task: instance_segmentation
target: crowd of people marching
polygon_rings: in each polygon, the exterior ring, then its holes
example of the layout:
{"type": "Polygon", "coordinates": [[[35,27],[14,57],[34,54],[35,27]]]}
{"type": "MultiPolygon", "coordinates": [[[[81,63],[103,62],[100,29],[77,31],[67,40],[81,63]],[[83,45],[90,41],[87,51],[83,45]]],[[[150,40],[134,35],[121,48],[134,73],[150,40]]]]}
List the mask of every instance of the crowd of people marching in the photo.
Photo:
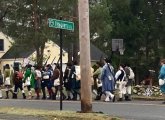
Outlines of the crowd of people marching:
{"type": "MultiPolygon", "coordinates": [[[[81,99],[80,91],[81,83],[81,78],[77,75],[76,66],[77,66],[76,62],[71,63],[73,64],[68,63],[66,67],[65,72],[62,74],[60,72],[60,67],[57,63],[54,69],[53,68],[50,64],[48,64],[43,67],[28,65],[23,69],[20,69],[19,66],[14,66],[16,67],[11,68],[9,64],[6,64],[5,67],[4,71],[4,75],[2,77],[2,73],[0,70],[0,98],[4,98],[8,99],[10,98],[17,99],[18,93],[18,92],[22,92],[23,99],[44,99],[42,100],[49,99],[56,100],[59,92],[61,88],[60,85],[60,75],[64,75],[63,76],[63,86],[62,99],[65,100],[76,100],[81,99]],[[2,96],[2,88],[4,88],[6,93],[7,94],[2,96]],[[26,88],[27,92],[25,90],[26,88]]],[[[109,102],[107,101],[111,101],[113,102],[117,99],[116,95],[118,95],[118,101],[126,100],[129,101],[131,100],[131,88],[132,82],[135,76],[133,70],[126,64],[121,64],[116,72],[115,72],[110,60],[108,59],[104,59],[104,63],[98,62],[96,64],[97,68],[93,70],[92,74],[91,83],[91,88],[96,97],[95,100],[101,100],[101,99],[104,94],[105,98],[104,101],[109,102]],[[118,94],[115,93],[116,90],[118,90],[118,94]]]]}

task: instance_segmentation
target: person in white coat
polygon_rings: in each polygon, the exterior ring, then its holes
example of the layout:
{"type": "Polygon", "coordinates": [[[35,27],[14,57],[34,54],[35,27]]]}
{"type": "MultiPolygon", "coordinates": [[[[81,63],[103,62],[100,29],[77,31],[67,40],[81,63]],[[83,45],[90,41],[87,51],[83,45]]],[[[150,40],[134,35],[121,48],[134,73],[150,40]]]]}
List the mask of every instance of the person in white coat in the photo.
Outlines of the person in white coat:
{"type": "Polygon", "coordinates": [[[135,78],[135,75],[132,69],[129,65],[130,64],[126,64],[125,63],[124,68],[126,75],[126,80],[127,82],[126,87],[126,91],[125,100],[127,101],[131,101],[131,96],[132,92],[131,94],[132,90],[132,85],[135,78]]]}
{"type": "Polygon", "coordinates": [[[116,86],[119,91],[118,95],[119,93],[119,100],[117,101],[122,101],[124,96],[126,93],[126,81],[125,80],[126,74],[124,70],[123,65],[120,65],[118,70],[115,75],[116,82],[116,86]]]}

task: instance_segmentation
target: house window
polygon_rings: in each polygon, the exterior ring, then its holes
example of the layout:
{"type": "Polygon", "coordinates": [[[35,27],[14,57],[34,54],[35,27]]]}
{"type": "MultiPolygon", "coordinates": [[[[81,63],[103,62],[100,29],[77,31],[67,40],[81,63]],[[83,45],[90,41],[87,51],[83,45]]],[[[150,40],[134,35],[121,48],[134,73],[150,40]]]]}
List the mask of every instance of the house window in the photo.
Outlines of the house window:
{"type": "Polygon", "coordinates": [[[0,51],[4,51],[4,40],[2,39],[0,39],[0,51]]]}

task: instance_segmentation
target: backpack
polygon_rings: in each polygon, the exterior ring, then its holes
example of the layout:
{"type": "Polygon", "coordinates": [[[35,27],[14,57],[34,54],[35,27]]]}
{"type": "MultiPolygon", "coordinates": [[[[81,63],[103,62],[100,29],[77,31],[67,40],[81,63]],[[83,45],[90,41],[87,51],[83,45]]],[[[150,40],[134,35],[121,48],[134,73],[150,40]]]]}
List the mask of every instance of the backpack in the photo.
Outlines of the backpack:
{"type": "Polygon", "coordinates": [[[18,80],[22,80],[23,78],[23,73],[21,71],[17,71],[16,74],[17,74],[17,78],[18,80]]]}
{"type": "Polygon", "coordinates": [[[3,77],[4,76],[0,75],[0,85],[4,84],[3,83],[3,77]]]}
{"type": "Polygon", "coordinates": [[[133,71],[129,66],[128,68],[130,72],[129,79],[134,79],[135,75],[133,71]]]}

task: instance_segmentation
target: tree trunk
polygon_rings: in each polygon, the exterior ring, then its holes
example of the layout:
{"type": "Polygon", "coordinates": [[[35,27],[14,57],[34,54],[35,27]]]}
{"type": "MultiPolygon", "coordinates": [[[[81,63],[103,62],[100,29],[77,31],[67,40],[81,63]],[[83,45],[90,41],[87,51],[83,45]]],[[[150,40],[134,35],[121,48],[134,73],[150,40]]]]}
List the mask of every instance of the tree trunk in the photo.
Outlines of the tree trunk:
{"type": "MultiPolygon", "coordinates": [[[[77,61],[76,62],[78,65],[79,63],[80,62],[78,53],[79,51],[79,42],[78,37],[79,31],[78,20],[76,19],[74,19],[75,28],[75,32],[74,39],[75,41],[73,45],[73,61],[77,61]]],[[[74,18],[78,18],[78,1],[75,1],[74,8],[74,13],[73,14],[74,18]]]]}
{"type": "Polygon", "coordinates": [[[45,45],[45,44],[44,42],[41,46],[36,48],[37,54],[37,65],[41,67],[42,65],[43,67],[43,57],[45,45]]]}
{"type": "Polygon", "coordinates": [[[73,51],[73,43],[69,43],[68,52],[68,63],[72,63],[73,51]]]}
{"type": "Polygon", "coordinates": [[[79,44],[77,39],[73,45],[73,60],[75,63],[75,60],[78,65],[79,63],[79,54],[78,56],[79,48],[79,44]]]}
{"type": "Polygon", "coordinates": [[[38,9],[37,5],[38,7],[38,0],[33,0],[33,8],[34,6],[33,10],[34,22],[35,35],[34,44],[36,51],[37,55],[36,53],[37,61],[37,65],[41,67],[43,64],[43,56],[45,45],[45,43],[43,39],[42,40],[42,36],[41,38],[39,32],[40,19],[38,9]]]}
{"type": "Polygon", "coordinates": [[[156,81],[153,81],[154,86],[155,85],[159,84],[157,82],[157,76],[159,75],[159,71],[160,67],[159,68],[160,58],[159,45],[159,39],[156,40],[154,51],[155,53],[154,59],[155,57],[155,63],[154,61],[155,65],[154,63],[155,73],[155,74],[154,78],[155,76],[154,80],[156,81]]]}
{"type": "Polygon", "coordinates": [[[146,60],[148,64],[149,56],[149,49],[150,51],[149,44],[150,39],[151,41],[150,37],[150,33],[147,34],[146,43],[146,60]]]}

